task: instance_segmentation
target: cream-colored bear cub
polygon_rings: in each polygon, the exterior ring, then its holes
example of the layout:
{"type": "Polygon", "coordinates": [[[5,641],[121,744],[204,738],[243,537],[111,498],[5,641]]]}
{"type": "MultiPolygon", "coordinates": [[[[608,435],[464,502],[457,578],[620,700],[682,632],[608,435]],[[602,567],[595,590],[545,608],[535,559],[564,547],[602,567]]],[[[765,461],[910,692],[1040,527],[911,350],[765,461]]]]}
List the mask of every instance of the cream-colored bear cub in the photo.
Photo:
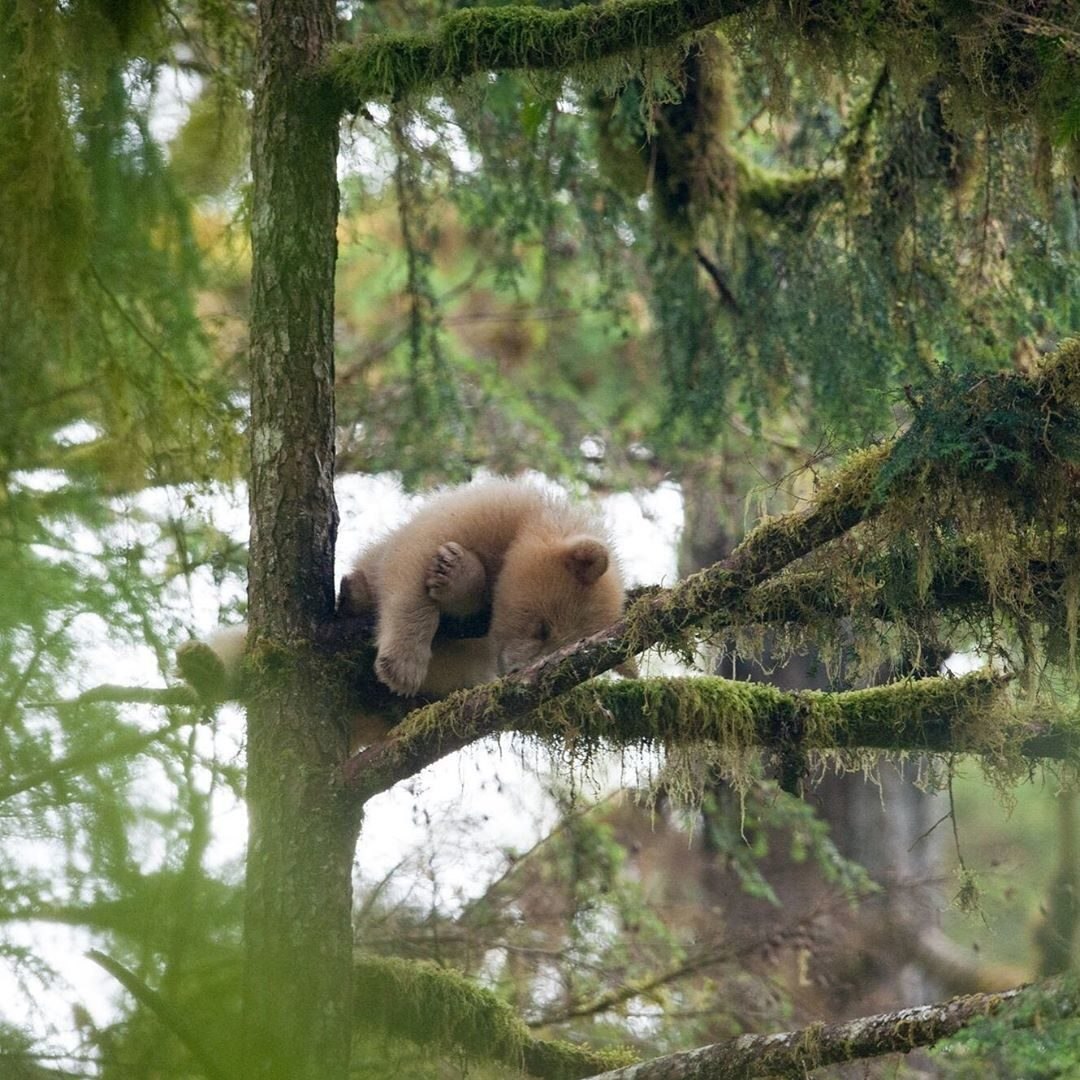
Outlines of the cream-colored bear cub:
{"type": "Polygon", "coordinates": [[[420,693],[438,696],[496,678],[609,625],[619,617],[624,603],[624,584],[602,525],[590,511],[520,481],[494,480],[444,491],[425,504],[414,517],[363,552],[340,586],[339,615],[377,612],[377,677],[395,693],[411,696],[420,693]],[[450,638],[437,634],[440,616],[467,617],[491,609],[490,630],[481,638],[450,638]]]}

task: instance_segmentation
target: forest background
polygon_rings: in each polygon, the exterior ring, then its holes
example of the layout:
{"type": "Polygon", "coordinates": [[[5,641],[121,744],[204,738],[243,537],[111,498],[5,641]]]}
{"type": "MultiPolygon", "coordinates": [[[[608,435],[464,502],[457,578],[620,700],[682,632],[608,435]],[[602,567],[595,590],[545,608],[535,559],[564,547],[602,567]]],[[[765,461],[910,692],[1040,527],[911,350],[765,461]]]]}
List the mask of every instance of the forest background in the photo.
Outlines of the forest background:
{"type": "MultiPolygon", "coordinates": [[[[330,83],[350,112],[336,166],[342,189],[335,310],[337,471],[392,476],[409,488],[531,468],[581,493],[678,491],[682,501],[681,572],[726,559],[759,518],[817,504],[845,483],[829,473],[849,450],[909,435],[876,493],[899,507],[879,533],[848,535],[800,580],[712,627],[705,658],[725,674],[840,690],[936,671],[951,652],[976,651],[1016,677],[1009,719],[1055,724],[1072,706],[1077,591],[1068,496],[1076,447],[1067,337],[1078,327],[1077,14],[1067,5],[958,4],[885,14],[857,5],[753,5],[661,45],[631,39],[607,56],[491,65],[420,73],[379,59],[412,29],[446,16],[444,42],[491,34],[477,8],[396,4],[338,6],[330,83]]],[[[73,1018],[15,1010],[0,1047],[13,1075],[221,1076],[241,995],[242,869],[213,860],[216,809],[246,794],[235,730],[205,707],[139,702],[134,691],[79,694],[100,682],[100,642],[130,650],[128,684],[173,680],[175,646],[204,625],[208,595],[226,623],[240,616],[245,550],[208,508],[243,491],[249,399],[250,224],[259,212],[248,167],[256,53],[254,14],[227,4],[3,2],[0,21],[0,475],[2,955],[27,1003],[67,997],[73,1018]],[[125,989],[106,1013],[79,999],[34,942],[49,923],[75,927],[125,989]],[[162,100],[176,98],[180,126],[160,135],[162,100]]],[[[491,1022],[470,1039],[451,1007],[474,984],[427,986],[402,960],[430,959],[496,993],[540,1037],[592,1048],[649,1057],[726,1038],[884,1010],[1063,970],[1071,963],[1077,868],[1068,766],[1045,772],[991,738],[991,785],[953,783],[967,769],[950,756],[876,771],[864,754],[848,754],[841,777],[796,753],[759,762],[746,746],[670,738],[665,759],[631,756],[624,776],[649,799],[595,798],[596,748],[565,733],[521,751],[521,770],[544,777],[558,820],[530,851],[504,851],[484,887],[446,898],[440,861],[475,834],[469,823],[432,824],[431,841],[383,882],[360,882],[351,919],[370,983],[352,1064],[366,1075],[490,1070],[491,1022]],[[435,1005],[418,1021],[372,1003],[397,995],[435,1005]],[[999,820],[1017,798],[1011,838],[963,823],[999,820]]],[[[1040,1043],[992,1029],[919,1068],[932,1074],[1067,1075],[1076,1055],[1071,1030],[1041,1021],[1040,1043]]],[[[372,494],[360,511],[369,529],[382,501],[372,494]]],[[[670,653],[694,651],[686,636],[665,641],[670,653]]],[[[431,818],[422,786],[414,814],[431,818]]]]}

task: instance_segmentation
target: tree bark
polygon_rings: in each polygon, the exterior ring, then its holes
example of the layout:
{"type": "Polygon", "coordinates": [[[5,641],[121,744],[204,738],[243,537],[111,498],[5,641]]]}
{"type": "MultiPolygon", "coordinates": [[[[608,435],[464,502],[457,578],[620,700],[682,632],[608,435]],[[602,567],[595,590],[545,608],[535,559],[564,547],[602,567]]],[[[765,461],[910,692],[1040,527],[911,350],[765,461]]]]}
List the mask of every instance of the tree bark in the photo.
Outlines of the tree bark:
{"type": "Polygon", "coordinates": [[[321,675],[311,644],[316,626],[332,616],[334,602],[333,555],[337,518],[334,496],[333,308],[336,249],[338,119],[310,75],[325,57],[334,33],[334,0],[259,0],[253,143],[253,301],[251,321],[251,445],[249,613],[249,660],[265,677],[249,706],[247,743],[249,831],[245,923],[243,1074],[249,1080],[344,1080],[348,1072],[351,1032],[351,871],[359,816],[344,796],[339,774],[347,750],[336,681],[321,675]]]}

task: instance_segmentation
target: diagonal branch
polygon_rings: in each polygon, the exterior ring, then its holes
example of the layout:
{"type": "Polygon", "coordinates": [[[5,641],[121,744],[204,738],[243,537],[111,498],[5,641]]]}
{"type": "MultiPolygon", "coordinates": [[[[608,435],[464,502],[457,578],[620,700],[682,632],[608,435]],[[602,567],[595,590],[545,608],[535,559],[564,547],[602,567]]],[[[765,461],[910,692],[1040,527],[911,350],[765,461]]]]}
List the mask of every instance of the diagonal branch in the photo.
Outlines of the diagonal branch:
{"type": "Polygon", "coordinates": [[[687,632],[704,623],[723,624],[753,588],[795,560],[841,535],[876,510],[875,483],[881,464],[888,459],[889,448],[882,445],[855,455],[810,509],[778,517],[759,526],[727,559],[682,581],[668,591],[638,600],[623,618],[609,628],[493,684],[461,692],[414,713],[396,729],[390,739],[355,756],[346,765],[346,781],[364,801],[445,756],[515,723],[536,707],[653,645],[684,646],[687,632]]]}
{"type": "MultiPolygon", "coordinates": [[[[1000,993],[972,994],[943,1002],[831,1024],[818,1024],[796,1031],[767,1035],[744,1035],[725,1042],[670,1055],[595,1076],[591,1080],[679,1080],[706,1076],[711,1080],[743,1080],[764,1075],[803,1076],[820,1067],[933,1045],[982,1017],[1000,1012],[1007,1005],[1036,998],[1044,1000],[1055,1017],[1071,1016],[1080,1010],[1080,992],[1057,979],[1000,993]]],[[[1040,1012],[1035,1008],[1025,1026],[1039,1024],[1040,1012]]]]}
{"type": "Polygon", "coordinates": [[[111,975],[145,1008],[154,1014],[162,1024],[178,1038],[198,1065],[207,1080],[226,1080],[227,1075],[192,1024],[160,994],[148,986],[134,973],[109,956],[95,949],[90,949],[86,955],[111,975]]]}

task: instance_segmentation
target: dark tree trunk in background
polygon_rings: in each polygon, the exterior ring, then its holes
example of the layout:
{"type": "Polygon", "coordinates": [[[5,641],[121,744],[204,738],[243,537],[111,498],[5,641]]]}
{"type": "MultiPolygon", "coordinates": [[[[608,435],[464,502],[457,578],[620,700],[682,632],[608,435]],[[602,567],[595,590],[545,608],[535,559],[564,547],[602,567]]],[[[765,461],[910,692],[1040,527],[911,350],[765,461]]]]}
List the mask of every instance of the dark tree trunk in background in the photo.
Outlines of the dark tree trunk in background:
{"type": "MultiPolygon", "coordinates": [[[[859,773],[824,776],[804,794],[828,823],[840,852],[862,865],[883,888],[880,895],[863,900],[855,917],[846,912],[832,928],[845,942],[834,951],[849,958],[848,967],[830,982],[828,995],[814,1005],[829,1019],[916,1005],[942,995],[934,964],[927,965],[922,939],[938,936],[939,912],[945,904],[941,889],[944,829],[931,830],[948,808],[946,798],[916,788],[917,760],[899,764],[884,758],[879,765],[880,787],[859,773]]],[[[680,555],[680,574],[684,576],[727,554],[739,542],[728,523],[741,520],[743,501],[726,500],[726,493],[741,486],[727,483],[719,461],[708,473],[684,485],[685,528],[680,555]]],[[[764,665],[742,658],[726,658],[718,675],[772,684],[784,690],[835,689],[815,655],[793,657],[779,667],[769,658],[766,639],[764,665]]],[[[807,863],[789,867],[778,887],[800,903],[815,895],[814,867],[807,863]]],[[[949,992],[965,992],[983,987],[962,978],[948,988],[949,992]]]]}
{"type": "MultiPolygon", "coordinates": [[[[333,308],[338,198],[335,170],[338,141],[338,117],[320,101],[309,75],[333,39],[334,0],[260,0],[253,142],[253,300],[251,327],[250,637],[256,665],[270,662],[274,644],[310,642],[315,626],[333,615],[333,554],[337,520],[334,497],[333,308]]],[[[338,780],[346,746],[339,705],[311,657],[288,665],[273,664],[275,675],[248,707],[247,798],[250,817],[245,924],[243,1073],[247,1080],[342,1080],[347,1076],[351,1033],[351,871],[358,823],[338,780]]]]}

